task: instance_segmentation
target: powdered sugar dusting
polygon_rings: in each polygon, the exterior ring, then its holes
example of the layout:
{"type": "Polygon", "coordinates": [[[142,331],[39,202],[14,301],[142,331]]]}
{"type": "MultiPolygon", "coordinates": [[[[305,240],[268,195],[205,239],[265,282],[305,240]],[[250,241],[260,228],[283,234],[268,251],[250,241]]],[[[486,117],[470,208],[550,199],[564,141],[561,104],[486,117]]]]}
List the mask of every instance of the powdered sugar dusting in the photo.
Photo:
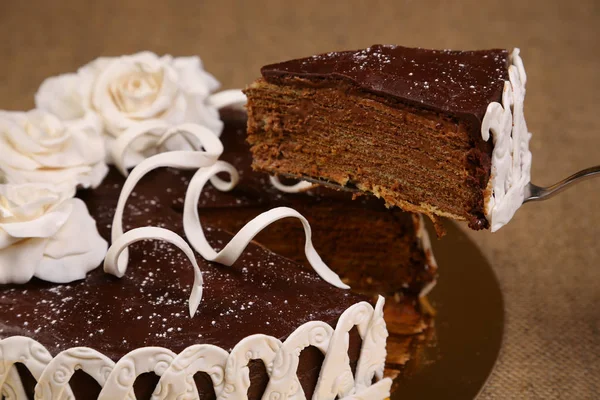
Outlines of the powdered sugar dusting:
{"type": "MultiPolygon", "coordinates": [[[[345,308],[357,301],[356,296],[332,287],[313,273],[256,245],[250,245],[240,260],[230,268],[204,261],[198,257],[207,288],[196,317],[190,318],[187,312],[188,300],[193,280],[186,257],[178,248],[164,242],[146,240],[132,245],[129,272],[120,280],[96,270],[84,281],[61,286],[52,286],[38,281],[26,286],[5,288],[0,295],[0,337],[19,335],[29,336],[41,342],[53,353],[77,346],[92,346],[115,360],[134,348],[146,346],[160,346],[179,351],[193,343],[211,343],[230,350],[234,344],[250,334],[265,333],[283,338],[302,323],[315,319],[334,322],[345,308]]],[[[147,225],[167,227],[181,234],[181,216],[168,200],[179,195],[179,184],[168,184],[171,190],[157,191],[151,183],[155,179],[168,182],[173,170],[162,170],[141,182],[126,207],[124,222],[128,229],[147,225]]],[[[88,202],[102,235],[108,236],[121,179],[117,174],[111,174],[99,190],[82,193],[82,198],[88,202]]],[[[206,230],[207,238],[218,249],[230,240],[231,235],[208,226],[206,230]]]]}
{"type": "Polygon", "coordinates": [[[502,50],[474,51],[430,50],[389,45],[375,45],[362,50],[323,54],[264,67],[263,74],[268,81],[269,76],[297,75],[303,78],[320,78],[327,77],[348,79],[356,83],[364,89],[383,94],[396,96],[410,102],[417,103],[444,111],[475,114],[482,118],[489,103],[500,99],[504,82],[507,78],[507,52],[502,50]]]}

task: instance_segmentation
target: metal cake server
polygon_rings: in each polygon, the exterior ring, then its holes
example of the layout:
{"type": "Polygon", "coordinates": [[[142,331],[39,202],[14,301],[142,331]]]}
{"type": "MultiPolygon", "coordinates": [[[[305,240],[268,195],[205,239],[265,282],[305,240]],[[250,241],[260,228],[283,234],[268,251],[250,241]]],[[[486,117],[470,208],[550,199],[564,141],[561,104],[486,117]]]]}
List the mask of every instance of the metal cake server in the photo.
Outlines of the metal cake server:
{"type": "Polygon", "coordinates": [[[600,175],[600,165],[582,170],[548,187],[542,187],[535,185],[530,182],[525,188],[525,197],[523,203],[526,203],[532,201],[538,201],[545,200],[564,190],[573,184],[596,175],[600,175]]]}

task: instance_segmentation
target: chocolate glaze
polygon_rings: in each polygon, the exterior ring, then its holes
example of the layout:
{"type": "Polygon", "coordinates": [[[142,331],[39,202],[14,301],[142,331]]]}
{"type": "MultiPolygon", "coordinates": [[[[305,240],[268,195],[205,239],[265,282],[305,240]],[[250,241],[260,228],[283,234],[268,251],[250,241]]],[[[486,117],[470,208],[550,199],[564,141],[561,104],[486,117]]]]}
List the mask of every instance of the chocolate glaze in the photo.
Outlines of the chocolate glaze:
{"type": "Polygon", "coordinates": [[[472,51],[434,50],[388,45],[374,45],[366,49],[353,51],[332,52],[265,66],[260,70],[264,79],[272,83],[280,83],[281,79],[296,77],[326,85],[328,81],[343,80],[349,81],[365,91],[392,98],[406,104],[424,108],[465,119],[478,129],[488,106],[491,102],[500,101],[504,84],[508,77],[507,67],[508,51],[499,49],[472,51]]]}
{"type": "MultiPolygon", "coordinates": [[[[89,274],[85,280],[65,285],[56,285],[36,280],[24,285],[0,286],[0,338],[19,335],[33,338],[45,346],[53,355],[72,347],[85,346],[93,348],[116,361],[133,349],[148,346],[162,346],[177,353],[193,344],[209,343],[229,351],[243,338],[256,333],[268,334],[283,340],[304,322],[322,320],[334,326],[342,312],[357,302],[371,299],[332,286],[321,279],[311,270],[255,244],[250,244],[239,260],[231,267],[208,262],[196,256],[204,277],[204,293],[201,305],[193,318],[189,317],[187,303],[193,279],[193,270],[187,258],[176,248],[163,242],[144,241],[131,246],[129,269],[122,280],[106,274],[99,268],[89,274]]],[[[171,206],[181,193],[179,185],[187,178],[173,180],[172,170],[158,170],[145,177],[138,185],[126,208],[124,223],[126,230],[141,226],[161,226],[173,230],[183,236],[180,213],[171,206]]],[[[79,191],[78,196],[86,202],[102,236],[108,239],[116,202],[125,179],[113,168],[98,190],[79,191]]],[[[308,349],[303,357],[299,376],[302,383],[312,382],[322,360],[320,353],[308,349]]],[[[89,384],[87,376],[79,374],[71,381],[77,398],[96,398],[99,387],[89,384]]],[[[207,237],[215,248],[220,248],[232,238],[231,234],[204,224],[207,237]]],[[[258,382],[250,390],[250,399],[258,399],[265,380],[264,369],[253,368],[252,380],[258,382]]],[[[153,390],[157,378],[151,374],[141,377],[136,385],[136,392],[148,394],[153,390]]],[[[196,377],[202,392],[211,396],[212,389],[196,377]]]]}

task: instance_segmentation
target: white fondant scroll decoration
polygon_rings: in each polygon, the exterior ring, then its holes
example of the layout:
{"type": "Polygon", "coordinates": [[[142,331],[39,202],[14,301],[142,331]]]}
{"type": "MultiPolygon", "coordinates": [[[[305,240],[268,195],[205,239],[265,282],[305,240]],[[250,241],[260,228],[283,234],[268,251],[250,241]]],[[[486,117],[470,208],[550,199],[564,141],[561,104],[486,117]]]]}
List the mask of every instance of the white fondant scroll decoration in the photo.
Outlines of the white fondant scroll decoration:
{"type": "Polygon", "coordinates": [[[242,108],[247,102],[247,98],[241,90],[237,89],[231,89],[229,90],[224,90],[210,95],[208,99],[208,103],[217,109],[222,109],[226,107],[242,108]]]}
{"type": "Polygon", "coordinates": [[[282,345],[282,341],[267,335],[257,334],[245,338],[237,344],[231,352],[227,361],[225,371],[225,379],[227,383],[224,388],[220,393],[217,400],[245,400],[247,392],[251,385],[248,365],[250,360],[261,360],[264,364],[268,373],[271,373],[273,366],[273,362],[278,351],[282,345]]]}
{"type": "Polygon", "coordinates": [[[135,399],[133,386],[140,373],[153,372],[161,378],[151,399],[198,399],[198,393],[192,377],[199,371],[210,374],[218,400],[248,400],[247,391],[250,385],[247,366],[250,359],[262,359],[270,379],[263,399],[306,400],[297,376],[300,351],[310,345],[317,347],[325,356],[313,400],[333,400],[337,398],[345,400],[382,400],[390,395],[391,379],[381,379],[385,362],[387,331],[383,317],[384,299],[380,297],[375,308],[365,302],[356,304],[344,312],[335,328],[324,322],[312,321],[301,326],[283,342],[268,335],[252,335],[239,342],[230,353],[209,344],[192,345],[177,355],[169,350],[158,347],[147,347],[134,350],[115,363],[100,353],[90,348],[78,347],[64,351],[53,358],[44,347],[32,339],[18,336],[0,340],[0,393],[15,399],[23,389],[18,374],[11,373],[16,362],[22,362],[37,380],[36,399],[73,399],[68,383],[75,370],[81,369],[95,379],[102,388],[99,399],[135,399]],[[355,325],[363,340],[355,378],[351,373],[348,354],[348,335],[355,325]],[[371,384],[374,377],[378,382],[371,384]]]}
{"type": "Polygon", "coordinates": [[[343,328],[335,331],[332,343],[323,363],[324,367],[316,391],[320,396],[331,397],[335,398],[337,396],[342,398],[350,394],[355,384],[348,356],[349,342],[349,331],[356,325],[362,341],[364,339],[370,322],[373,316],[373,309],[368,303],[364,302],[355,305],[345,311],[338,321],[338,325],[343,328]]]}
{"type": "MultiPolygon", "coordinates": [[[[345,289],[349,288],[322,260],[316,251],[312,243],[312,233],[309,222],[294,209],[286,207],[277,207],[259,215],[245,225],[220,252],[216,252],[206,239],[201,224],[197,205],[203,188],[208,180],[213,180],[219,172],[228,172],[231,177],[231,186],[226,187],[229,191],[238,182],[238,174],[234,167],[224,161],[218,161],[212,167],[199,169],[190,182],[186,195],[184,207],[184,230],[191,244],[205,259],[227,265],[231,265],[239,258],[243,251],[258,233],[271,224],[281,219],[290,217],[299,219],[305,230],[305,254],[311,266],[325,281],[337,287],[345,289]]],[[[223,190],[218,185],[218,189],[223,190]]]]}
{"type": "Polygon", "coordinates": [[[530,173],[532,157],[529,148],[529,142],[531,135],[528,131],[523,112],[525,95],[526,75],[519,49],[515,48],[510,57],[511,64],[508,69],[509,81],[505,82],[502,99],[502,104],[495,102],[489,104],[481,126],[482,138],[486,141],[492,136],[494,146],[492,157],[492,165],[490,183],[492,192],[487,200],[485,207],[486,216],[490,223],[492,232],[496,231],[509,222],[523,202],[525,186],[530,182],[530,173]]]}
{"type": "Polygon", "coordinates": [[[64,351],[60,353],[50,361],[38,380],[35,390],[35,400],[56,399],[60,399],[64,397],[66,392],[66,398],[73,399],[73,395],[68,393],[70,392],[69,382],[75,371],[80,369],[85,372],[97,381],[100,386],[104,386],[114,366],[114,362],[107,357],[92,349],[85,347],[76,347],[64,351]]]}
{"type": "Polygon", "coordinates": [[[311,188],[316,185],[306,181],[301,181],[291,185],[287,185],[282,183],[277,176],[270,176],[270,181],[271,185],[280,191],[287,193],[298,193],[303,192],[311,188]]]}
{"type": "Polygon", "coordinates": [[[320,350],[324,355],[327,354],[333,332],[333,328],[325,322],[317,321],[312,321],[304,324],[288,337],[278,352],[274,361],[274,367],[263,398],[270,399],[306,399],[303,388],[293,380],[288,379],[291,376],[296,376],[299,363],[300,352],[309,346],[313,346],[320,350]]]}
{"type": "Polygon", "coordinates": [[[38,382],[52,359],[51,354],[41,345],[32,339],[20,336],[13,336],[0,341],[0,393],[9,397],[13,394],[18,399],[20,398],[18,394],[22,391],[22,385],[18,379],[18,375],[14,364],[21,361],[27,369],[38,382]],[[5,388],[10,391],[4,393],[5,388]]]}
{"type": "Polygon", "coordinates": [[[128,246],[138,241],[152,239],[165,241],[174,245],[181,249],[190,261],[194,269],[194,282],[189,301],[189,309],[190,317],[193,317],[202,299],[203,287],[203,279],[201,271],[198,265],[193,251],[184,239],[175,233],[167,229],[156,227],[143,227],[133,229],[123,234],[116,239],[108,250],[104,263],[104,271],[118,277],[123,277],[127,269],[127,261],[120,259],[128,246]]]}
{"type": "Polygon", "coordinates": [[[152,372],[160,377],[169,368],[176,356],[171,350],[158,347],[146,347],[133,350],[118,361],[107,378],[106,384],[100,385],[103,387],[97,400],[106,400],[132,398],[135,399],[133,392],[133,386],[137,377],[142,374],[152,372]]]}
{"type": "Polygon", "coordinates": [[[195,385],[193,377],[198,372],[204,372],[208,374],[212,381],[215,392],[219,393],[223,390],[225,377],[225,368],[229,355],[225,350],[213,345],[202,344],[190,346],[180,353],[162,375],[152,397],[153,400],[166,400],[174,397],[174,393],[181,394],[177,398],[187,399],[189,398],[193,399],[197,397],[197,389],[195,385]]]}
{"type": "MultiPolygon", "coordinates": [[[[222,143],[211,131],[201,125],[187,124],[168,129],[160,121],[144,123],[144,128],[151,131],[163,130],[162,135],[157,141],[164,141],[179,133],[205,151],[175,151],[158,154],[146,159],[136,166],[128,177],[121,191],[114,217],[111,234],[113,243],[106,256],[104,266],[105,271],[119,277],[123,276],[127,269],[129,257],[128,246],[135,242],[146,239],[153,239],[166,240],[182,249],[194,267],[195,279],[189,303],[190,316],[194,315],[201,301],[203,280],[193,252],[187,243],[178,235],[171,231],[162,228],[150,227],[141,227],[124,234],[122,218],[127,200],[138,182],[149,172],[157,168],[167,166],[186,169],[203,167],[213,165],[223,151],[222,143]]],[[[136,126],[119,137],[115,143],[113,157],[116,165],[124,175],[128,175],[123,162],[128,146],[138,137],[146,133],[136,126]]],[[[221,188],[225,185],[219,178],[215,177],[212,183],[221,188]]]]}
{"type": "Polygon", "coordinates": [[[382,380],[385,366],[387,337],[389,336],[384,318],[383,308],[385,302],[381,296],[375,307],[366,332],[363,338],[363,342],[361,352],[361,356],[358,361],[356,370],[355,385],[356,391],[359,392],[364,388],[368,388],[373,380],[382,380]]]}
{"type": "Polygon", "coordinates": [[[19,375],[18,371],[14,367],[9,370],[8,375],[0,392],[0,398],[7,400],[19,400],[27,398],[27,394],[24,387],[19,375]]]}
{"type": "MultiPolygon", "coordinates": [[[[153,136],[157,147],[159,148],[174,136],[180,136],[196,149],[204,148],[203,156],[207,161],[198,161],[200,166],[195,167],[196,164],[188,160],[181,160],[181,166],[179,167],[176,160],[174,167],[185,169],[198,168],[215,161],[219,158],[223,151],[223,146],[218,137],[211,132],[208,128],[195,124],[183,124],[170,128],[167,124],[162,121],[151,120],[137,125],[125,131],[115,142],[111,149],[113,160],[116,166],[124,176],[128,176],[125,161],[127,151],[138,138],[145,136],[153,136]]],[[[179,156],[190,158],[197,153],[190,151],[183,150],[173,151],[179,156]]]]}
{"type": "Polygon", "coordinates": [[[130,129],[118,138],[114,146],[113,159],[118,169],[126,176],[127,172],[124,162],[128,147],[138,138],[151,132],[159,145],[175,135],[182,135],[194,147],[195,151],[172,151],[158,154],[148,158],[137,165],[129,175],[120,193],[112,225],[112,245],[105,260],[105,271],[119,277],[123,276],[127,268],[129,258],[128,247],[132,243],[146,239],[157,239],[166,240],[182,249],[191,261],[195,271],[195,281],[189,305],[192,317],[200,304],[202,293],[202,276],[195,260],[193,252],[180,236],[160,228],[143,227],[124,234],[123,225],[123,215],[128,198],[137,184],[148,172],[161,167],[170,167],[184,169],[198,169],[191,181],[186,195],[184,211],[184,229],[192,247],[206,259],[227,265],[233,264],[240,256],[251,240],[263,229],[272,223],[283,218],[293,217],[299,219],[304,227],[306,239],[305,250],[308,261],[323,279],[333,285],[345,289],[349,288],[322,260],[316,251],[311,241],[312,233],[308,221],[300,214],[291,208],[281,207],[270,210],[258,216],[244,226],[218,254],[206,240],[199,218],[197,204],[204,185],[209,181],[220,191],[228,191],[234,188],[239,180],[239,175],[236,169],[228,163],[218,160],[223,151],[223,146],[217,136],[202,126],[191,124],[186,124],[168,129],[163,122],[150,121],[130,129]],[[221,172],[230,174],[230,181],[224,181],[216,175],[221,172]]]}

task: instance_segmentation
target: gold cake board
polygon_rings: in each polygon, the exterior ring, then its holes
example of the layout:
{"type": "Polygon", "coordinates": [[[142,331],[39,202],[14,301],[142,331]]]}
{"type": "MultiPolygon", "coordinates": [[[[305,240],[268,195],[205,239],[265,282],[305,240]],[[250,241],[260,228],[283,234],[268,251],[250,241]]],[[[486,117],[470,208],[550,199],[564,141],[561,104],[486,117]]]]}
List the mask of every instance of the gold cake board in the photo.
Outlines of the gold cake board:
{"type": "Polygon", "coordinates": [[[413,335],[391,335],[388,341],[388,359],[389,367],[386,374],[395,378],[391,400],[428,399],[474,399],[484,386],[494,367],[502,345],[504,325],[504,303],[498,281],[490,265],[474,243],[453,223],[446,223],[447,235],[438,241],[430,228],[433,250],[439,266],[439,282],[427,298],[436,311],[435,317],[430,322],[430,326],[413,335]]]}

